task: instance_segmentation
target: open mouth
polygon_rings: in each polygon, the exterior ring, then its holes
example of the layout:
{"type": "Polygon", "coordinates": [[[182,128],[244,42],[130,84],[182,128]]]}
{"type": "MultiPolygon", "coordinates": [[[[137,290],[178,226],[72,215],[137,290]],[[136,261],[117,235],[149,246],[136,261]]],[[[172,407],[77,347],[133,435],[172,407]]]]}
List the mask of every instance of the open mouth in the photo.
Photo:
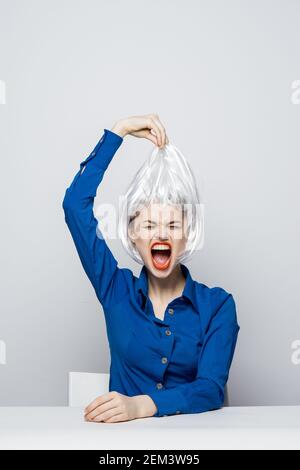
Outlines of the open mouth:
{"type": "Polygon", "coordinates": [[[163,269],[167,269],[170,263],[171,257],[172,248],[170,243],[164,242],[154,242],[151,247],[151,252],[152,260],[154,267],[161,270],[163,269]]]}

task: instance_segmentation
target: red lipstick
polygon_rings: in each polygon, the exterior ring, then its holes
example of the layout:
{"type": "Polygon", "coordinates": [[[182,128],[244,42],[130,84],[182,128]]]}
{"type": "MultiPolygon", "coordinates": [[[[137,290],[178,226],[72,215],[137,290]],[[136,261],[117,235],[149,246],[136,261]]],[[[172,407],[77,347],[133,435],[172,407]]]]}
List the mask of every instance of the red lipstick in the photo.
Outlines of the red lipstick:
{"type": "Polygon", "coordinates": [[[167,242],[166,242],[155,241],[151,243],[150,251],[151,249],[151,256],[152,262],[155,268],[159,270],[164,270],[168,268],[170,264],[171,258],[172,247],[171,243],[167,242]],[[153,256],[153,254],[152,250],[155,249],[155,245],[164,245],[169,248],[167,249],[169,250],[157,250],[153,256]]]}

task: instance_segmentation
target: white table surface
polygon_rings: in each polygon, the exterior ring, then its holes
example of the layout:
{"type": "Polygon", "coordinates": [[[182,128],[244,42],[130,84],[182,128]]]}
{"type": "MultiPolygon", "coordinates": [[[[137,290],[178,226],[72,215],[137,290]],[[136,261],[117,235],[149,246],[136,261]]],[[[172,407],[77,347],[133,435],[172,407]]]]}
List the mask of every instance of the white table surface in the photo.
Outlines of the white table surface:
{"type": "Polygon", "coordinates": [[[200,449],[300,449],[300,406],[225,407],[221,409],[203,413],[175,415],[164,417],[146,418],[117,423],[95,423],[83,421],[83,407],[61,407],[0,407],[0,449],[95,449],[99,450],[128,449],[163,450],[200,449]]]}

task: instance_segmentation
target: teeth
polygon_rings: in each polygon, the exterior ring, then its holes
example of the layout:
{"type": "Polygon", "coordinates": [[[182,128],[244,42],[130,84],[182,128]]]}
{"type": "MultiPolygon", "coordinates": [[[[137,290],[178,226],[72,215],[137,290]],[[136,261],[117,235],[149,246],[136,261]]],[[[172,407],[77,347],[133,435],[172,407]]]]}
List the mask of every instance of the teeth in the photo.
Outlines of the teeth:
{"type": "Polygon", "coordinates": [[[153,246],[152,249],[159,250],[170,250],[170,247],[162,244],[157,244],[153,246]]]}

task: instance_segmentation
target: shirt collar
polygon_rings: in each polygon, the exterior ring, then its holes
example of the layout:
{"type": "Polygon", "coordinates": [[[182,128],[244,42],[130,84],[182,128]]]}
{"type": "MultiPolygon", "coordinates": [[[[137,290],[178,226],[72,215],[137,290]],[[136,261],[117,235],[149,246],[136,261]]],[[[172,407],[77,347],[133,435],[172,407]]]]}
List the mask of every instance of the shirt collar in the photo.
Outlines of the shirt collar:
{"type": "MultiPolygon", "coordinates": [[[[181,263],[180,264],[181,268],[184,276],[186,280],[184,289],[183,290],[182,297],[189,300],[193,305],[196,311],[199,310],[197,302],[196,289],[196,283],[193,279],[187,266],[181,263]]],[[[147,299],[148,295],[148,278],[147,269],[144,264],[141,270],[140,274],[137,280],[137,291],[142,293],[147,299]]]]}

